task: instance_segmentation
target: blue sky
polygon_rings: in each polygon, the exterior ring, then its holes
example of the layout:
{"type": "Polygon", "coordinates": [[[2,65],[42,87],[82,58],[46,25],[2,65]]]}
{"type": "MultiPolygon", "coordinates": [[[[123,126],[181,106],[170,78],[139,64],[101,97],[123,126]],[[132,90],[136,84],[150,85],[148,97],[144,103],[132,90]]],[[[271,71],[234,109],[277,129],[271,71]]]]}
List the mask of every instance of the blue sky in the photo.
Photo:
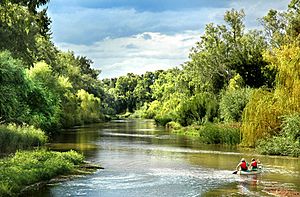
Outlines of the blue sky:
{"type": "Polygon", "coordinates": [[[93,67],[102,70],[100,78],[115,77],[131,72],[138,74],[159,69],[166,69],[177,66],[188,60],[189,50],[200,37],[207,23],[222,23],[224,12],[232,8],[245,10],[246,16],[245,22],[248,29],[260,27],[257,19],[265,15],[269,9],[285,10],[290,0],[274,0],[270,1],[264,0],[187,0],[50,0],[48,7],[48,13],[52,20],[53,39],[56,45],[64,51],[71,50],[76,54],[86,56],[94,61],[93,67]]]}

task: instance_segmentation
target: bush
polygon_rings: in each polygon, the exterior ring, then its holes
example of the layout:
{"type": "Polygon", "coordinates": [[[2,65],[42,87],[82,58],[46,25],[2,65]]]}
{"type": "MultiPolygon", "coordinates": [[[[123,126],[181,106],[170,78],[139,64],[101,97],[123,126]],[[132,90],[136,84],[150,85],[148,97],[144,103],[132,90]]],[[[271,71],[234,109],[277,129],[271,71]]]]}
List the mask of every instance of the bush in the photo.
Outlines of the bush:
{"type": "Polygon", "coordinates": [[[0,151],[1,153],[5,153],[14,152],[15,150],[22,149],[26,149],[31,148],[35,146],[41,146],[45,144],[47,140],[47,137],[43,131],[39,129],[37,129],[32,126],[19,126],[12,124],[8,125],[0,125],[0,151]]]}
{"type": "Polygon", "coordinates": [[[239,128],[236,128],[229,125],[217,125],[210,123],[206,123],[205,125],[200,128],[199,133],[200,139],[203,143],[212,144],[229,144],[231,145],[240,143],[240,133],[239,128]]]}
{"type": "Polygon", "coordinates": [[[20,192],[23,188],[34,183],[41,181],[48,180],[58,175],[65,174],[71,172],[74,168],[74,166],[83,162],[83,156],[75,151],[71,151],[63,153],[56,152],[43,150],[38,150],[30,152],[28,151],[17,152],[14,156],[10,157],[0,160],[0,196],[14,196],[20,192]]]}
{"type": "Polygon", "coordinates": [[[143,115],[143,118],[150,118],[150,119],[155,117],[158,112],[160,107],[161,107],[162,104],[157,100],[154,101],[149,104],[149,106],[143,115]]]}
{"type": "Polygon", "coordinates": [[[219,112],[220,110],[220,118],[226,122],[241,122],[242,114],[243,111],[246,105],[249,101],[249,99],[251,95],[252,89],[248,88],[240,88],[236,89],[233,89],[225,91],[221,96],[220,105],[219,112]]]}
{"type": "Polygon", "coordinates": [[[282,130],[280,134],[271,138],[263,139],[258,142],[257,149],[261,154],[280,155],[299,157],[300,155],[300,115],[297,113],[295,114],[283,116],[283,119],[282,130]]]}
{"type": "Polygon", "coordinates": [[[6,52],[0,52],[0,94],[1,92],[0,101],[0,117],[1,121],[10,122],[24,122],[29,113],[30,110],[26,102],[27,100],[27,96],[30,92],[30,82],[26,76],[24,68],[21,61],[12,58],[11,53],[4,51],[6,52]]]}
{"type": "Polygon", "coordinates": [[[180,123],[172,121],[170,123],[169,121],[166,125],[167,130],[168,129],[177,130],[182,128],[182,125],[181,127],[180,123]]]}
{"type": "Polygon", "coordinates": [[[168,122],[175,121],[178,116],[178,112],[177,114],[179,104],[182,99],[180,94],[173,94],[171,98],[167,100],[163,101],[161,106],[158,105],[156,114],[154,118],[156,122],[157,123],[162,125],[165,126],[168,122]]]}
{"type": "Polygon", "coordinates": [[[185,126],[190,125],[194,123],[200,124],[204,123],[208,121],[213,121],[213,119],[217,116],[218,104],[216,97],[212,94],[207,92],[202,92],[204,93],[200,93],[193,96],[188,100],[182,100],[178,108],[177,115],[178,116],[176,120],[182,125],[185,126]]]}
{"type": "Polygon", "coordinates": [[[164,114],[162,115],[156,115],[154,119],[156,123],[157,123],[164,126],[168,123],[172,121],[173,120],[175,119],[169,114],[164,114]]]}

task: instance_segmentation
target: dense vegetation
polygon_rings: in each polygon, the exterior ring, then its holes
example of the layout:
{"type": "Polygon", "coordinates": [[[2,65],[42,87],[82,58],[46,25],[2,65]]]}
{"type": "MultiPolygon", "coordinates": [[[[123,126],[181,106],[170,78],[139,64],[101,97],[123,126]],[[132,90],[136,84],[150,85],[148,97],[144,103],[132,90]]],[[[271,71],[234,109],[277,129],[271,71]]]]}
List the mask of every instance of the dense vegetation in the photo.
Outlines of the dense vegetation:
{"type": "Polygon", "coordinates": [[[0,153],[6,155],[11,152],[12,155],[0,160],[0,196],[13,196],[19,193],[24,187],[39,181],[48,180],[58,175],[70,172],[75,166],[83,161],[83,156],[75,152],[60,153],[44,150],[20,152],[13,154],[16,150],[29,149],[42,146],[46,143],[48,137],[56,133],[60,128],[98,121],[104,118],[102,105],[100,97],[103,93],[101,83],[97,78],[99,71],[91,68],[92,61],[84,57],[77,57],[71,52],[63,52],[58,50],[51,41],[50,19],[47,15],[47,10],[40,8],[50,0],[0,0],[0,7],[0,153]]]}
{"type": "Polygon", "coordinates": [[[9,125],[0,125],[0,152],[3,153],[10,153],[15,151],[19,149],[28,149],[34,147],[43,146],[47,141],[47,137],[43,131],[39,129],[36,129],[32,126],[19,126],[11,124],[9,125]]]}
{"type": "Polygon", "coordinates": [[[97,121],[103,118],[102,105],[100,98],[103,94],[101,83],[97,78],[100,71],[91,68],[92,61],[84,57],[77,57],[71,52],[63,52],[58,50],[53,44],[50,38],[51,33],[50,26],[50,20],[47,16],[46,10],[37,9],[48,2],[48,0],[31,1],[27,0],[18,1],[12,0],[0,1],[0,89],[1,93],[0,102],[0,116],[1,122],[8,123],[26,123],[42,129],[50,133],[52,133],[62,127],[69,127],[75,125],[97,121]]]}
{"type": "Polygon", "coordinates": [[[83,162],[83,156],[74,151],[65,152],[63,153],[40,150],[36,151],[27,152],[25,151],[21,152],[17,152],[13,157],[10,157],[0,160],[0,173],[1,177],[0,182],[0,196],[14,196],[27,186],[40,181],[46,181],[58,175],[69,173],[73,170],[75,166],[83,162]]]}

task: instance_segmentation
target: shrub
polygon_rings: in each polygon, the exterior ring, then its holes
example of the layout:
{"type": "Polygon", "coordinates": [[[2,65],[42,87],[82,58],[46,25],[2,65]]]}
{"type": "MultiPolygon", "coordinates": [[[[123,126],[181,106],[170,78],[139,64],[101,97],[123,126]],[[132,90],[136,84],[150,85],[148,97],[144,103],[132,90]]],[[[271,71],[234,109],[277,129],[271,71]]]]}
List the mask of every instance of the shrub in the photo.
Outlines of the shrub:
{"type": "Polygon", "coordinates": [[[181,127],[180,123],[172,121],[170,123],[169,121],[166,125],[166,128],[171,129],[172,129],[176,130],[181,129],[182,125],[181,127]]]}
{"type": "Polygon", "coordinates": [[[220,110],[220,118],[226,122],[240,122],[242,117],[242,113],[246,105],[249,101],[249,99],[251,95],[252,89],[248,88],[236,88],[238,89],[233,89],[225,91],[221,96],[220,105],[219,112],[220,110]]]}
{"type": "Polygon", "coordinates": [[[142,116],[145,118],[154,118],[158,112],[159,108],[161,107],[161,103],[157,100],[156,100],[152,102],[151,102],[144,115],[142,116]]]}
{"type": "Polygon", "coordinates": [[[271,138],[263,139],[258,142],[257,149],[261,154],[280,155],[285,155],[299,157],[300,155],[300,117],[299,113],[295,113],[295,114],[283,116],[283,119],[282,130],[280,134],[271,138]]]}
{"type": "Polygon", "coordinates": [[[214,117],[216,117],[217,116],[218,104],[216,97],[212,94],[208,92],[202,92],[191,97],[190,99],[181,101],[177,111],[177,119],[176,119],[181,125],[185,126],[190,125],[194,123],[202,124],[208,121],[213,121],[214,117]]]}
{"type": "Polygon", "coordinates": [[[201,127],[199,131],[200,140],[204,143],[211,144],[229,144],[231,145],[240,143],[240,133],[239,128],[233,127],[230,125],[216,125],[211,123],[207,123],[201,127]]]}
{"type": "Polygon", "coordinates": [[[14,124],[9,124],[11,125],[0,125],[0,152],[5,153],[14,152],[15,150],[22,149],[26,149],[31,148],[35,146],[41,146],[45,144],[47,140],[47,137],[43,131],[39,129],[37,129],[32,126],[18,126],[14,124]]]}

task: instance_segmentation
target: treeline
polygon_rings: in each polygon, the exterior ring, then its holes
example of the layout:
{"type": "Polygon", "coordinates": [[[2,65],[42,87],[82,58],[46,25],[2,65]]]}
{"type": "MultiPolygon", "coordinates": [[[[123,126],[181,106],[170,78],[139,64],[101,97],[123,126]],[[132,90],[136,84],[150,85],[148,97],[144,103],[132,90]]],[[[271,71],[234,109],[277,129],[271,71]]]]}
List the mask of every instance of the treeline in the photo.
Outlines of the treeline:
{"type": "Polygon", "coordinates": [[[300,62],[300,0],[292,0],[286,11],[282,12],[271,10],[260,21],[263,26],[262,30],[246,30],[244,23],[245,12],[233,10],[227,11],[224,16],[224,25],[212,24],[206,25],[205,31],[200,40],[191,50],[189,56],[190,60],[182,65],[181,69],[176,68],[165,71],[149,72],[141,76],[131,74],[115,79],[107,79],[103,80],[105,92],[109,92],[113,101],[110,105],[114,108],[116,113],[134,112],[133,116],[148,118],[154,118],[158,123],[179,129],[184,126],[183,132],[196,134],[201,137],[205,134],[206,143],[240,143],[245,146],[258,146],[261,152],[275,154],[299,156],[300,152],[300,62]],[[234,137],[227,140],[223,136],[234,135],[234,137]],[[225,131],[229,134],[224,135],[223,128],[233,128],[225,131]],[[238,127],[240,132],[235,131],[238,127]]]}
{"type": "Polygon", "coordinates": [[[73,52],[62,52],[55,47],[51,40],[51,31],[50,27],[51,21],[47,14],[47,10],[39,8],[45,4],[50,0],[39,0],[35,1],[27,0],[4,0],[0,2],[0,119],[1,123],[14,123],[21,124],[26,123],[42,129],[50,133],[56,131],[60,128],[98,121],[104,118],[104,113],[103,104],[101,99],[104,93],[102,87],[101,81],[97,80],[100,71],[91,68],[92,61],[85,57],[75,56],[73,52]]]}

